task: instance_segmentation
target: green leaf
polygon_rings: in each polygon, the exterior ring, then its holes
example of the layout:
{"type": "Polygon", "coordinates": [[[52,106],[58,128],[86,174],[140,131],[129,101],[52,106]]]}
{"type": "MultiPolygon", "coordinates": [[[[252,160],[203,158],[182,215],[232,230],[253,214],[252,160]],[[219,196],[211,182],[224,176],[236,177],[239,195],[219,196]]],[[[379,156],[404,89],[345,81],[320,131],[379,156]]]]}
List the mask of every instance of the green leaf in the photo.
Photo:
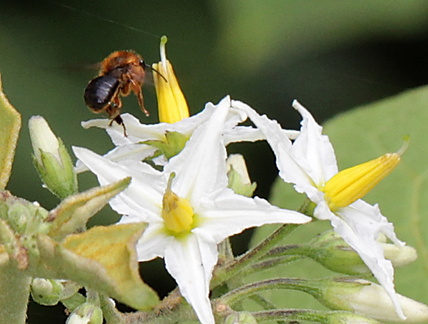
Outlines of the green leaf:
{"type": "Polygon", "coordinates": [[[39,236],[38,244],[42,260],[57,278],[68,279],[114,298],[130,306],[140,310],[148,310],[154,307],[159,301],[155,292],[140,279],[135,246],[147,224],[142,223],[133,223],[108,226],[102,226],[94,227],[83,233],[70,235],[60,244],[45,236],[39,236]]]}
{"type": "MultiPolygon", "coordinates": [[[[395,280],[397,292],[428,305],[428,212],[428,146],[426,140],[428,136],[428,87],[423,87],[400,94],[394,97],[361,107],[337,116],[326,123],[324,133],[328,135],[335,149],[340,170],[370,160],[388,152],[395,152],[403,144],[403,136],[410,134],[410,146],[403,156],[401,164],[363,199],[372,204],[378,203],[382,212],[394,225],[399,238],[417,249],[419,257],[414,263],[395,270],[395,280]]],[[[295,276],[309,278],[317,278],[333,274],[310,259],[302,262],[296,262],[289,266],[281,266],[269,271],[270,276],[295,276]]],[[[286,184],[278,178],[273,188],[271,199],[272,203],[285,208],[296,208],[303,202],[304,196],[297,194],[290,184],[286,184]]],[[[285,243],[309,241],[315,235],[331,227],[329,222],[317,221],[300,227],[285,243]]],[[[300,307],[323,308],[302,294],[292,295],[287,292],[267,294],[273,300],[286,300],[280,305],[286,307],[300,307]]],[[[265,227],[255,232],[254,241],[258,241],[273,229],[265,227]]],[[[268,273],[258,275],[257,279],[267,278],[268,273]]]]}
{"type": "Polygon", "coordinates": [[[20,115],[9,102],[2,90],[1,75],[0,78],[0,147],[0,190],[4,190],[10,177],[15,150],[21,125],[21,117],[20,115]]]}
{"type": "Polygon", "coordinates": [[[352,42],[363,39],[372,39],[376,37],[403,37],[403,35],[412,35],[415,31],[426,27],[427,21],[422,9],[426,3],[422,0],[389,3],[388,8],[383,1],[328,1],[308,0],[304,1],[246,0],[223,0],[212,2],[216,7],[219,18],[226,23],[219,24],[220,32],[219,56],[222,57],[222,63],[233,67],[229,73],[236,71],[251,73],[257,75],[263,67],[269,69],[273,61],[278,61],[285,65],[304,56],[326,51],[332,48],[343,47],[352,42]],[[240,53],[238,59],[230,53],[240,53]]]}
{"type": "Polygon", "coordinates": [[[59,240],[70,234],[82,229],[85,228],[87,221],[109,202],[109,200],[126,188],[132,179],[128,177],[119,181],[106,186],[98,187],[70,196],[65,199],[54,209],[50,212],[47,220],[52,222],[51,228],[49,234],[54,239],[59,240]]]}

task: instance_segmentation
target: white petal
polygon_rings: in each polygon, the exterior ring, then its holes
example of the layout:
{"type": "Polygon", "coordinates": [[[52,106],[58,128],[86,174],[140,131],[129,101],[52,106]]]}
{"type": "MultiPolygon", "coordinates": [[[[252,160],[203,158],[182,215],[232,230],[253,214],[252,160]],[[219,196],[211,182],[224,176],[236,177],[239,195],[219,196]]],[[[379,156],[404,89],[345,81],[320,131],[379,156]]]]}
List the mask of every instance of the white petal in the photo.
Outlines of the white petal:
{"type": "Polygon", "coordinates": [[[157,257],[164,257],[165,250],[169,245],[174,243],[175,239],[173,236],[168,236],[165,232],[163,227],[163,223],[154,224],[150,223],[139,240],[136,247],[138,256],[138,261],[148,261],[153,259],[157,257]]]}
{"type": "Polygon", "coordinates": [[[166,268],[176,281],[182,294],[193,308],[202,324],[215,324],[209,297],[209,283],[211,279],[213,269],[217,261],[217,249],[214,242],[199,239],[194,235],[190,235],[185,239],[175,240],[174,243],[169,245],[165,251],[165,258],[166,268]]]}
{"type": "Polygon", "coordinates": [[[110,120],[105,118],[101,119],[92,119],[87,121],[83,121],[82,120],[81,125],[84,129],[88,129],[92,127],[105,128],[109,127],[110,120]]]}
{"type": "Polygon", "coordinates": [[[369,210],[360,210],[351,206],[347,206],[336,213],[340,216],[334,217],[331,222],[334,229],[351,247],[357,251],[361,258],[390,297],[395,307],[397,313],[400,317],[405,318],[395,292],[393,280],[393,274],[394,270],[390,261],[385,259],[383,250],[377,239],[379,232],[384,230],[387,226],[383,220],[380,214],[374,216],[375,209],[369,210]],[[379,223],[379,217],[381,220],[379,223]]]}
{"type": "Polygon", "coordinates": [[[373,220],[376,224],[377,234],[376,239],[381,234],[383,234],[389,239],[397,246],[401,247],[405,246],[405,243],[399,240],[395,234],[394,227],[392,223],[388,222],[387,218],[381,214],[380,210],[377,204],[373,206],[364,201],[360,199],[348,206],[354,210],[357,210],[373,220]]]}
{"type": "Polygon", "coordinates": [[[297,185],[296,189],[300,192],[304,192],[308,194],[307,190],[313,190],[314,186],[314,182],[308,174],[305,168],[299,164],[301,161],[297,162],[292,154],[292,143],[282,128],[276,121],[268,119],[266,116],[261,116],[249,106],[241,102],[234,101],[234,106],[244,110],[253,123],[263,132],[276,157],[276,162],[279,172],[280,177],[287,182],[296,184],[297,185]]]}
{"type": "Polygon", "coordinates": [[[293,101],[293,106],[302,116],[303,118],[301,123],[302,127],[299,135],[293,144],[293,154],[312,179],[317,186],[324,186],[326,181],[339,171],[337,169],[337,164],[333,148],[327,136],[322,134],[322,127],[316,123],[311,114],[301,105],[297,101],[293,101]]]}
{"type": "Polygon", "coordinates": [[[74,153],[92,172],[96,174],[101,185],[106,185],[130,176],[132,177],[131,183],[128,188],[110,201],[110,205],[120,214],[131,214],[141,216],[140,221],[147,221],[151,217],[159,217],[159,211],[162,205],[162,199],[166,185],[166,181],[163,175],[146,164],[133,161],[125,161],[129,164],[133,164],[131,167],[113,162],[88,150],[83,148],[73,147],[74,153]]]}
{"type": "Polygon", "coordinates": [[[201,225],[193,230],[201,235],[213,237],[217,244],[227,237],[241,232],[247,228],[269,224],[277,223],[286,224],[300,224],[310,222],[311,218],[297,212],[279,208],[270,204],[265,200],[257,197],[250,198],[235,194],[229,189],[225,189],[222,193],[213,199],[207,199],[201,206],[201,211],[195,210],[195,213],[201,216],[201,225]]]}
{"type": "MultiPolygon", "coordinates": [[[[151,156],[155,153],[157,149],[151,146],[143,144],[136,144],[132,143],[118,146],[103,156],[110,160],[115,162],[119,162],[125,160],[132,160],[141,161],[151,156]]],[[[76,164],[76,168],[75,169],[77,173],[80,173],[89,170],[79,159],[76,164]]]]}
{"type": "Polygon", "coordinates": [[[224,135],[226,146],[230,143],[239,142],[253,142],[263,140],[265,139],[264,133],[257,129],[252,127],[242,126],[237,126],[233,129],[225,131],[224,135]]]}
{"type": "Polygon", "coordinates": [[[169,163],[164,167],[164,172],[168,174],[174,172],[176,173],[176,177],[173,182],[172,189],[177,195],[190,199],[192,206],[197,205],[201,197],[216,190],[227,186],[226,163],[226,152],[222,138],[222,133],[226,116],[227,116],[230,106],[228,98],[226,98],[216,106],[216,108],[208,121],[200,125],[194,132],[181,153],[171,159],[169,163]]]}
{"type": "Polygon", "coordinates": [[[157,149],[151,146],[143,144],[130,144],[126,145],[119,146],[105,154],[104,157],[112,161],[117,162],[125,160],[132,160],[141,161],[151,156],[155,153],[157,149]]]}

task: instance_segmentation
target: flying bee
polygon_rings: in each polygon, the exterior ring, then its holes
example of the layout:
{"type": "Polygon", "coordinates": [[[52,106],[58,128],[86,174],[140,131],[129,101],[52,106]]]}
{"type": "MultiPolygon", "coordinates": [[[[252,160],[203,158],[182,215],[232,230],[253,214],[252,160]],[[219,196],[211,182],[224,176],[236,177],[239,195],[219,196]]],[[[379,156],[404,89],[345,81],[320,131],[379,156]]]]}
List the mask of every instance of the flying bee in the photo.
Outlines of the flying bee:
{"type": "Polygon", "coordinates": [[[121,96],[128,96],[132,91],[137,97],[139,105],[147,117],[150,113],[145,109],[142,88],[146,75],[146,67],[154,71],[160,75],[164,80],[165,78],[158,72],[145,63],[142,57],[133,51],[115,51],[102,61],[99,75],[88,83],[84,93],[84,99],[87,106],[95,113],[106,112],[111,120],[110,125],[115,121],[124,128],[124,136],[127,136],[124,122],[120,115],[120,111],[122,106],[121,96]]]}

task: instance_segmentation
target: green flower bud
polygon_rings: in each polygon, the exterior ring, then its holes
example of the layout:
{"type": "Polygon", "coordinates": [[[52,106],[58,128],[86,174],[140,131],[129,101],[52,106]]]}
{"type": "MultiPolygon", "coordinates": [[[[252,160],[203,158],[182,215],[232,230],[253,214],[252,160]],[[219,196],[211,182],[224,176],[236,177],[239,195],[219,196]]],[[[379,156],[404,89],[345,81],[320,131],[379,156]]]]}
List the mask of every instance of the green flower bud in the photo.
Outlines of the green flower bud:
{"type": "MultiPolygon", "coordinates": [[[[320,294],[316,298],[323,304],[332,309],[338,309],[351,311],[375,319],[383,321],[403,321],[397,314],[391,299],[382,286],[365,280],[338,280],[332,281],[324,281],[324,287],[321,285],[318,286],[320,294]]],[[[428,322],[428,306],[396,293],[396,296],[404,313],[407,318],[407,322],[428,322]]]]}
{"type": "Polygon", "coordinates": [[[72,162],[71,158],[61,140],[54,135],[45,119],[40,116],[32,116],[29,121],[29,128],[31,140],[33,148],[33,162],[44,185],[53,193],[57,196],[62,199],[77,192],[77,179],[72,162]]]}
{"type": "Polygon", "coordinates": [[[365,274],[371,272],[361,259],[357,252],[348,245],[341,237],[341,236],[333,231],[327,231],[318,236],[309,243],[304,250],[306,255],[319,263],[328,269],[337,272],[352,275],[365,274]]]}
{"type": "MultiPolygon", "coordinates": [[[[330,270],[341,273],[352,275],[366,274],[371,272],[361,259],[357,252],[348,245],[341,237],[341,236],[333,231],[327,231],[313,239],[310,243],[299,249],[305,255],[311,258],[330,270]]],[[[384,243],[380,243],[384,251],[385,258],[391,261],[394,267],[401,267],[412,262],[417,259],[417,254],[414,248],[409,246],[399,247],[393,244],[384,243]]]]}
{"type": "Polygon", "coordinates": [[[257,322],[250,312],[242,311],[244,312],[236,312],[227,316],[224,322],[224,324],[257,324],[257,322]]]}
{"type": "Polygon", "coordinates": [[[17,234],[32,234],[45,233],[48,231],[49,225],[43,221],[47,218],[48,212],[40,206],[37,202],[30,202],[21,198],[16,197],[5,191],[0,193],[0,218],[6,221],[10,228],[17,234]]]}
{"type": "Polygon", "coordinates": [[[63,289],[63,285],[57,280],[36,278],[32,280],[31,287],[31,295],[34,301],[42,305],[48,306],[55,305],[59,302],[63,289]]]}
{"type": "Polygon", "coordinates": [[[251,183],[251,182],[243,155],[237,154],[233,154],[228,157],[227,161],[228,173],[228,187],[232,189],[236,193],[251,198],[256,188],[256,182],[251,183]]]}
{"type": "Polygon", "coordinates": [[[99,307],[89,303],[84,303],[74,310],[69,317],[66,322],[66,324],[103,324],[103,316],[102,311],[99,307]]]}

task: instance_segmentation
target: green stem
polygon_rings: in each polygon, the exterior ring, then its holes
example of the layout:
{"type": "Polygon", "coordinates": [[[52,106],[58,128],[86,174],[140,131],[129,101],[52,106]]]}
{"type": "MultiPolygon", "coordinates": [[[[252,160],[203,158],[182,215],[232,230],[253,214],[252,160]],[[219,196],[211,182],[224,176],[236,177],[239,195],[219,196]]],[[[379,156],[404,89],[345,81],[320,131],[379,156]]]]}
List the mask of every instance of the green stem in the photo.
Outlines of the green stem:
{"type": "Polygon", "coordinates": [[[107,296],[100,294],[99,298],[100,304],[100,306],[103,312],[103,315],[107,323],[123,324],[126,323],[125,316],[116,309],[114,305],[109,299],[107,296]]]}
{"type": "Polygon", "coordinates": [[[312,310],[290,309],[279,309],[277,310],[270,310],[251,313],[251,314],[258,322],[286,320],[289,324],[295,321],[298,323],[309,321],[324,324],[351,323],[381,324],[381,322],[373,319],[358,315],[352,312],[344,311],[324,311],[312,310]]]}
{"type": "Polygon", "coordinates": [[[294,262],[303,258],[302,256],[296,255],[295,256],[291,255],[291,256],[280,257],[268,259],[268,260],[257,263],[252,265],[251,268],[246,271],[245,272],[246,275],[249,274],[260,271],[260,270],[272,268],[272,267],[285,264],[294,262]]]}
{"type": "Polygon", "coordinates": [[[317,281],[311,280],[302,279],[284,278],[279,278],[277,279],[273,279],[252,283],[241,287],[227,293],[220,298],[220,303],[225,304],[232,305],[252,295],[258,294],[260,292],[265,290],[282,289],[287,289],[298,290],[303,291],[310,294],[316,298],[320,294],[317,285],[317,281]]]}
{"type": "Polygon", "coordinates": [[[252,313],[252,316],[259,322],[265,321],[280,320],[287,320],[288,324],[291,321],[295,321],[300,323],[300,321],[309,321],[319,323],[330,323],[326,317],[330,312],[319,311],[313,310],[305,310],[291,309],[283,310],[280,309],[276,310],[271,310],[256,312],[252,313]]]}
{"type": "Polygon", "coordinates": [[[294,224],[287,224],[283,225],[279,228],[267,238],[252,249],[243,255],[239,257],[233,262],[229,264],[224,267],[217,270],[214,275],[211,284],[211,288],[215,287],[220,284],[239,274],[242,274],[243,269],[252,264],[256,262],[260,259],[271,249],[280,241],[287,235],[291,233],[291,232],[300,225],[294,224]]]}
{"type": "Polygon", "coordinates": [[[8,261],[7,263],[0,265],[0,323],[24,324],[26,321],[27,306],[29,298],[30,290],[31,277],[23,274],[15,265],[8,261]]]}
{"type": "MultiPolygon", "coordinates": [[[[264,308],[265,310],[274,309],[277,307],[274,305],[269,301],[263,297],[259,295],[254,295],[249,298],[264,308]]],[[[278,319],[277,324],[286,324],[286,322],[278,319]]]]}
{"type": "Polygon", "coordinates": [[[99,294],[95,291],[91,289],[86,289],[86,301],[94,305],[99,306],[100,306],[100,299],[99,294]]]}

